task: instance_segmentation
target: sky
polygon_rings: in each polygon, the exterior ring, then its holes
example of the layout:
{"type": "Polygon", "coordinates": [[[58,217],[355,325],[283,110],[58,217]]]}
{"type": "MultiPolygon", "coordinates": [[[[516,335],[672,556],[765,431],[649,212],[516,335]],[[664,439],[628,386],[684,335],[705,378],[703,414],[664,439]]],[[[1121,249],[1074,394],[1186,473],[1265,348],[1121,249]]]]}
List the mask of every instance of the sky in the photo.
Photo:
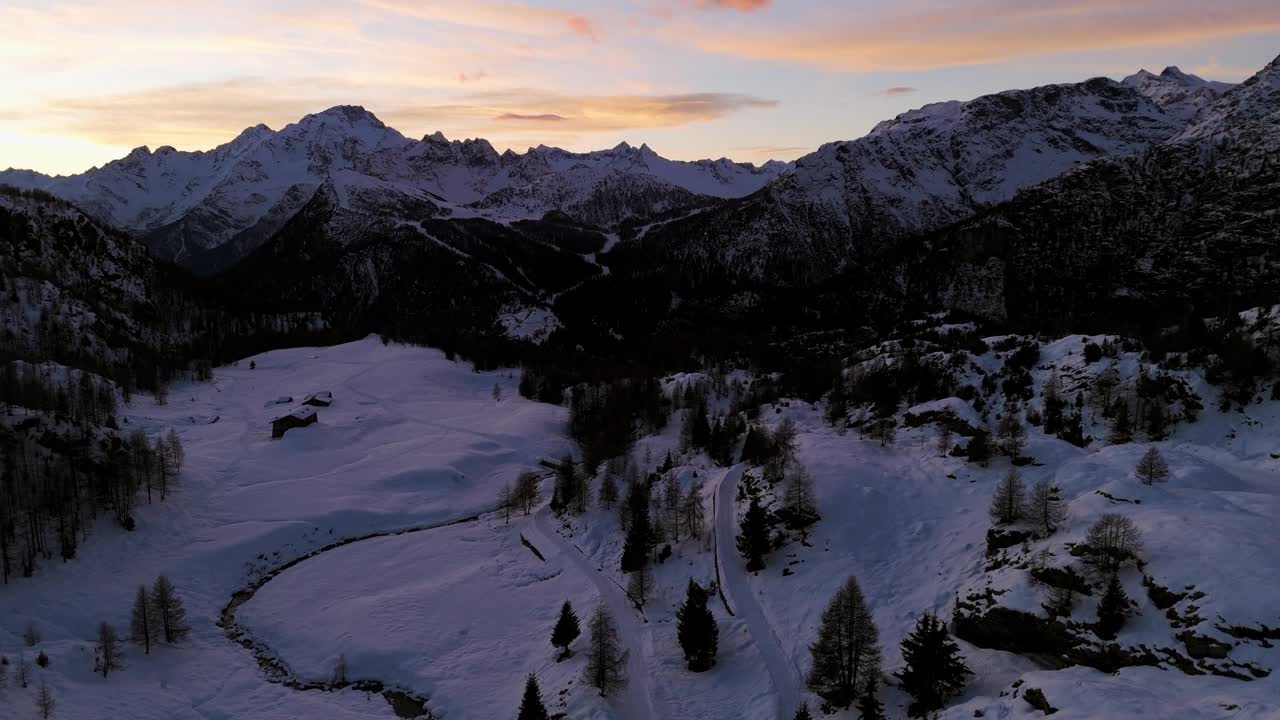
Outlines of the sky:
{"type": "Polygon", "coordinates": [[[175,3],[168,0],[0,0],[0,165],[69,175],[120,157],[136,146],[210,149],[261,122],[275,129],[336,104],[362,105],[410,138],[441,131],[451,139],[486,137],[500,150],[546,144],[582,151],[629,142],[677,159],[792,160],[825,142],[860,137],[881,120],[927,103],[1104,75],[1119,79],[1143,67],[1155,72],[1170,64],[1211,79],[1240,82],[1280,53],[1280,3],[1275,0],[610,0],[302,0],[175,3]]]}

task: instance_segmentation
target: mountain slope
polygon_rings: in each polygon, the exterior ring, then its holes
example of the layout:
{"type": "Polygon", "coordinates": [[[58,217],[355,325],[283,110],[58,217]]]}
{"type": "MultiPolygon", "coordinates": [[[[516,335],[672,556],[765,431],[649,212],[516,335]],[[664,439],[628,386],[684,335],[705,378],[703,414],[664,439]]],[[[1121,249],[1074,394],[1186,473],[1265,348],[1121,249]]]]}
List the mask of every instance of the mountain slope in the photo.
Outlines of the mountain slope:
{"type": "Polygon", "coordinates": [[[1040,183],[1092,159],[1133,153],[1178,133],[1185,123],[1130,86],[1100,78],[1073,85],[1056,85],[1005,92],[968,101],[933,104],[882,123],[862,139],[829,144],[798,160],[794,171],[750,198],[726,204],[705,215],[650,230],[640,241],[644,256],[660,258],[658,272],[669,270],[701,275],[716,274],[749,281],[775,278],[786,284],[812,284],[841,271],[906,235],[925,232],[966,218],[982,207],[1011,198],[1018,190],[1040,183]]]}
{"type": "Polygon", "coordinates": [[[1275,198],[1280,196],[1280,169],[1275,161],[1280,144],[1280,62],[1280,58],[1200,112],[1196,121],[1175,137],[1136,157],[1100,160],[1020,194],[1013,200],[903,250],[917,256],[917,270],[903,293],[959,309],[1031,324],[1126,319],[1139,325],[1144,317],[1176,320],[1193,307],[1209,315],[1280,299],[1277,250],[1280,244],[1275,198]]]}

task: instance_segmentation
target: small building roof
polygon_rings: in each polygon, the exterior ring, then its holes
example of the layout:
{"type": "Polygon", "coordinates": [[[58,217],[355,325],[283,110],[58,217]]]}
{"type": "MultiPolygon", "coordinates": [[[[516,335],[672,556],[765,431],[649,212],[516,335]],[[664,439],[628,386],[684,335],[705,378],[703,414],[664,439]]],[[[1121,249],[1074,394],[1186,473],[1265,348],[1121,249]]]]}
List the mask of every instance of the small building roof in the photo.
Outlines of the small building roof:
{"type": "Polygon", "coordinates": [[[272,420],[273,423],[278,422],[286,418],[291,417],[301,420],[305,420],[312,416],[316,415],[316,409],[308,407],[299,407],[283,415],[279,416],[272,420]]]}

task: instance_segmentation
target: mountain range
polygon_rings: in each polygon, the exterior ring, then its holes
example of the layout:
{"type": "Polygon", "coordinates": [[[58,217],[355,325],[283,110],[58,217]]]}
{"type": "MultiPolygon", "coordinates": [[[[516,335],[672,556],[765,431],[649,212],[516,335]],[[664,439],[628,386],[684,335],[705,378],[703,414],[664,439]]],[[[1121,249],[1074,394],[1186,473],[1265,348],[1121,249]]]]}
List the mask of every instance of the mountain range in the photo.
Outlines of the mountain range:
{"type": "Polygon", "coordinates": [[[646,145],[636,148],[624,143],[608,150],[580,154],[541,145],[522,154],[497,152],[487,140],[448,141],[441,133],[410,140],[359,106],[338,106],[306,117],[275,132],[264,125],[247,128],[233,140],[210,151],[184,152],[169,147],[133,149],[126,157],[78,175],[51,177],[27,171],[0,171],[0,183],[45,190],[77,204],[102,222],[122,228],[145,240],[155,254],[206,272],[233,263],[269,238],[328,182],[344,207],[371,202],[413,201],[431,206],[431,215],[458,218],[482,217],[503,221],[538,218],[555,209],[606,228],[633,217],[647,217],[677,206],[690,206],[753,192],[790,169],[787,163],[771,162],[759,167],[725,159],[682,162],[661,158],[646,145]]]}
{"type": "Polygon", "coordinates": [[[847,326],[871,307],[888,319],[919,308],[940,307],[1010,322],[1039,322],[1052,308],[1061,323],[1099,320],[1110,302],[1130,303],[1140,314],[1269,296],[1274,290],[1274,220],[1266,197],[1275,197],[1277,61],[1238,86],[1204,80],[1176,69],[1017,90],[925,106],[886,120],[860,139],[829,143],[793,162],[667,161],[642,144],[579,154],[545,146],[499,154],[486,140],[447,141],[440,133],[410,140],[358,106],[333,107],[275,131],[259,124],[207,153],[138,148],[122,159],[71,177],[50,177],[24,170],[0,171],[0,184],[44,191],[73,204],[100,225],[114,227],[145,243],[155,257],[188,266],[260,310],[325,313],[336,325],[365,329],[496,330],[539,339],[566,325],[597,339],[638,338],[690,321],[755,326],[782,313],[822,326],[847,326]],[[1227,279],[1233,284],[1226,297],[1211,291],[1227,279]]]}

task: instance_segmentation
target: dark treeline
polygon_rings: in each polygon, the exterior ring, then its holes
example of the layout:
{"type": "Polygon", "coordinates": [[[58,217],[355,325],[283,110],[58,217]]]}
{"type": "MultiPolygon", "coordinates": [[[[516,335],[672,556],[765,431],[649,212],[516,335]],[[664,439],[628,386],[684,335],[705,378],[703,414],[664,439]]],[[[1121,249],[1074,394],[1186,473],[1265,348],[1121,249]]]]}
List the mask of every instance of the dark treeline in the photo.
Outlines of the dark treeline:
{"type": "Polygon", "coordinates": [[[135,527],[134,510],[139,503],[164,500],[185,459],[181,443],[174,431],[153,441],[139,430],[127,436],[116,431],[117,394],[112,382],[84,371],[71,371],[56,365],[37,367],[27,363],[6,363],[0,385],[0,507],[0,575],[6,585],[11,577],[33,575],[40,560],[73,558],[99,515],[106,515],[126,530],[135,527]]]}

